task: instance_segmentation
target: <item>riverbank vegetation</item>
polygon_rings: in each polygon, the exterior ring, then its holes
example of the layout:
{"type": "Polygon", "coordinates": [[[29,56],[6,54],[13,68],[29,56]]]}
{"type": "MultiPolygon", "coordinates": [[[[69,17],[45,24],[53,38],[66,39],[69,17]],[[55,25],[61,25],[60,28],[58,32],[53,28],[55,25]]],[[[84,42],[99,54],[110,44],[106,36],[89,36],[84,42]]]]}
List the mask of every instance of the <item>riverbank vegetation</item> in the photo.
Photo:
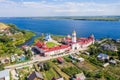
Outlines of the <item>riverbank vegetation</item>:
{"type": "Polygon", "coordinates": [[[10,29],[5,30],[0,32],[1,36],[0,34],[0,57],[6,57],[7,56],[8,57],[13,54],[18,54],[19,55],[23,53],[23,51],[19,48],[16,47],[24,43],[28,40],[32,38],[35,34],[33,32],[19,29],[16,25],[12,24],[3,24],[10,27],[8,28],[10,29]]]}

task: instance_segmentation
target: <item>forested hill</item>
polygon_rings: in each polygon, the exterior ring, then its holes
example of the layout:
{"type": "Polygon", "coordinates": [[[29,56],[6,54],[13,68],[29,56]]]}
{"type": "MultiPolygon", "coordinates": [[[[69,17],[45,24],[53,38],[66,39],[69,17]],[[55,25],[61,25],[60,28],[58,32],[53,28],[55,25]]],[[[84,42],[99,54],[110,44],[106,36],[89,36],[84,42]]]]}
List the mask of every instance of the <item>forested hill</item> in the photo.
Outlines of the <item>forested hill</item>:
{"type": "Polygon", "coordinates": [[[17,25],[12,24],[8,24],[0,23],[0,57],[5,56],[6,56],[17,53],[17,54],[21,54],[22,53],[20,49],[16,47],[16,46],[20,45],[24,43],[28,40],[32,38],[35,34],[33,32],[19,29],[19,28],[15,26],[17,25]]]}

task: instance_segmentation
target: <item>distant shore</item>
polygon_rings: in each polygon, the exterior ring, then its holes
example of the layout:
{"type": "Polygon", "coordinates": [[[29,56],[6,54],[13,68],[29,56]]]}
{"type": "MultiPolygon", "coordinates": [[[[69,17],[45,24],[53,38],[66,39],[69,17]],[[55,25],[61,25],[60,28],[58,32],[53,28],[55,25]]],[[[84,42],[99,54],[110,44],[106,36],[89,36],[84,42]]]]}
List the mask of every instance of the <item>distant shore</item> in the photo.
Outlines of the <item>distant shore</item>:
{"type": "Polygon", "coordinates": [[[0,17],[3,18],[19,18],[23,19],[21,18],[28,19],[39,19],[52,20],[83,20],[96,21],[120,21],[120,16],[56,16],[54,17],[0,17]]]}

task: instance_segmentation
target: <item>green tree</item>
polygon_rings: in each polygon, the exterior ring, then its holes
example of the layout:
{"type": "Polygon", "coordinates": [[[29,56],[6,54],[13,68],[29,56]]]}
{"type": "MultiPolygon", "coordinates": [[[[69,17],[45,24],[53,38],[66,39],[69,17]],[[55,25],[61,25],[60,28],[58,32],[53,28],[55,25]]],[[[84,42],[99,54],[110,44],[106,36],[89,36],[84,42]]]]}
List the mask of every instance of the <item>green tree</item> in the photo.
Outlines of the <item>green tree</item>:
{"type": "Polygon", "coordinates": [[[101,71],[97,73],[95,77],[98,78],[102,78],[104,75],[103,71],[101,71]]]}
{"type": "Polygon", "coordinates": [[[46,71],[50,69],[51,67],[49,62],[46,62],[44,65],[44,70],[46,71]]]}

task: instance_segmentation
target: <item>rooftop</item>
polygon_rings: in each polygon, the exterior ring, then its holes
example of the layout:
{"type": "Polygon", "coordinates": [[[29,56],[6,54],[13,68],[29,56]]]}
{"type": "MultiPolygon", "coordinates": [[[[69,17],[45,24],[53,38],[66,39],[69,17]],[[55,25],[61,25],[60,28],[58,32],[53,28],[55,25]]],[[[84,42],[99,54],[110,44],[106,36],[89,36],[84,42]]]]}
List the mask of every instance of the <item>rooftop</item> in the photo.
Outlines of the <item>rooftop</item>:
{"type": "Polygon", "coordinates": [[[9,73],[9,71],[7,70],[2,70],[4,71],[0,71],[0,79],[3,78],[10,76],[9,73]]]}
{"type": "Polygon", "coordinates": [[[34,71],[29,75],[27,80],[34,80],[35,78],[44,79],[42,74],[35,71],[34,71]]]}

